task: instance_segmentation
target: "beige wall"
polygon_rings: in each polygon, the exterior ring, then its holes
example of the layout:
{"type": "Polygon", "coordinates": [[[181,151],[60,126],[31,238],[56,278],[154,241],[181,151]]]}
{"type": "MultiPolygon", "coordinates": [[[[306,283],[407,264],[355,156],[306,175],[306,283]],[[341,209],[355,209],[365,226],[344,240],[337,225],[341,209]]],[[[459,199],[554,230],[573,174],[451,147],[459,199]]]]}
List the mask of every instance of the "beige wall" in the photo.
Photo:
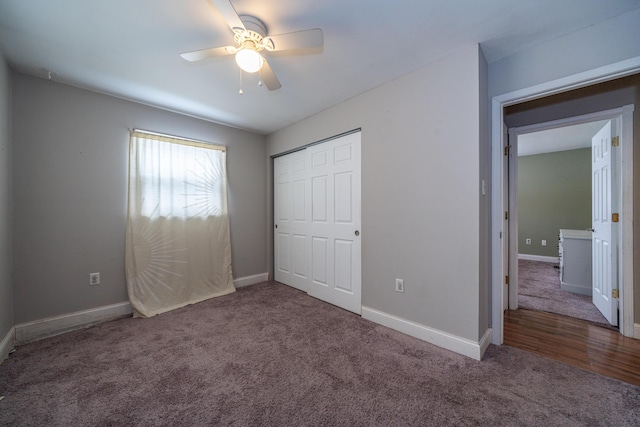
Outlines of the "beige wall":
{"type": "MultiPolygon", "coordinates": [[[[488,293],[486,257],[479,248],[489,248],[486,234],[480,230],[480,215],[487,216],[486,196],[480,196],[480,131],[486,128],[486,97],[480,81],[485,77],[486,64],[478,47],[474,46],[443,60],[388,83],[272,134],[268,137],[267,154],[271,156],[357,128],[362,128],[362,303],[367,307],[476,342],[488,328],[488,293]],[[405,292],[401,294],[394,291],[394,278],[404,278],[405,292]]],[[[272,176],[268,174],[268,188],[270,192],[272,176]]],[[[274,209],[270,203],[268,213],[274,209]]]]}
{"type": "Polygon", "coordinates": [[[132,127],[212,142],[227,146],[231,235],[234,278],[243,277],[266,272],[266,233],[264,177],[265,137],[247,132],[100,94],[19,74],[13,74],[13,125],[13,185],[15,197],[14,246],[15,322],[20,323],[121,302],[128,300],[124,278],[124,250],[128,163],[128,132],[132,127]],[[101,286],[88,286],[89,272],[101,272],[101,286]]]}
{"type": "Polygon", "coordinates": [[[591,217],[591,148],[563,151],[518,157],[518,181],[517,185],[518,197],[518,237],[519,253],[552,257],[558,257],[558,237],[560,229],[575,229],[584,230],[591,227],[592,222],[591,217]],[[547,246],[542,246],[541,240],[547,240],[547,246]],[[526,244],[526,238],[531,238],[531,245],[526,244]]]}

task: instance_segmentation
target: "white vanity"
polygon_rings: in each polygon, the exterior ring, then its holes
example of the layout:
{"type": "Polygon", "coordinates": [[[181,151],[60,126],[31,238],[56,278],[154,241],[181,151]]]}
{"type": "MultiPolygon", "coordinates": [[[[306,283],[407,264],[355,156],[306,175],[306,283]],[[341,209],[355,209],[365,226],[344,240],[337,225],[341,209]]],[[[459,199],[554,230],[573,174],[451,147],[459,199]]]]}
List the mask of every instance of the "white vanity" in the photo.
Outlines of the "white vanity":
{"type": "Polygon", "coordinates": [[[569,292],[592,296],[592,232],[588,230],[580,230],[560,229],[559,240],[560,275],[561,289],[569,292]]]}

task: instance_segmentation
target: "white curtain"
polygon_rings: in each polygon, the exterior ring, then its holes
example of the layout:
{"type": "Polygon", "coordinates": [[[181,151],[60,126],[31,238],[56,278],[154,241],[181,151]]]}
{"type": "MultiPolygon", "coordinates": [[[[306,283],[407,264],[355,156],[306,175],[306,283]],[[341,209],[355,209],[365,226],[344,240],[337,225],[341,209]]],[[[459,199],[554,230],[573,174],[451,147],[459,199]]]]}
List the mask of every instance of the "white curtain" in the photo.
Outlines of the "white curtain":
{"type": "Polygon", "coordinates": [[[129,297],[135,315],[147,317],[235,291],[232,274],[227,192],[226,153],[224,147],[132,130],[130,139],[129,192],[126,237],[126,278],[129,297]]]}

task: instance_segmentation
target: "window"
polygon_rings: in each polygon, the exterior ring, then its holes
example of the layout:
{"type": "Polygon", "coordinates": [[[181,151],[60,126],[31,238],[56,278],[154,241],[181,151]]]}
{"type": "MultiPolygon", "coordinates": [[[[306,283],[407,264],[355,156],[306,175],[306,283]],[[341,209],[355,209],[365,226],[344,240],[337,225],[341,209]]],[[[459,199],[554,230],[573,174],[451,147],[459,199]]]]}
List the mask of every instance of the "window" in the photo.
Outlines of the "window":
{"type": "Polygon", "coordinates": [[[149,217],[173,217],[188,218],[218,216],[225,210],[226,198],[225,148],[186,140],[136,132],[136,182],[140,192],[138,201],[141,215],[149,217]]]}

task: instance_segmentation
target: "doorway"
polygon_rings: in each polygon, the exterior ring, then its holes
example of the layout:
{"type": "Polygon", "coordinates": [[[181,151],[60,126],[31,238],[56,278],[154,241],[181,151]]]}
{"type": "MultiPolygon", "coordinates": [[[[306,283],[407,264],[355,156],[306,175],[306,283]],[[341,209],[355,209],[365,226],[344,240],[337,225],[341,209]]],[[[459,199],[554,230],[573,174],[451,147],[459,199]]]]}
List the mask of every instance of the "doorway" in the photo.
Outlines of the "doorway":
{"type": "MultiPolygon", "coordinates": [[[[636,88],[640,86],[640,57],[631,60],[611,65],[605,69],[596,69],[514,92],[496,96],[492,100],[492,215],[492,275],[493,279],[492,294],[492,344],[503,343],[504,317],[503,307],[509,303],[507,293],[503,292],[503,285],[508,278],[509,261],[504,258],[509,251],[507,244],[511,223],[506,217],[509,211],[508,198],[505,193],[508,170],[505,166],[505,152],[507,143],[505,123],[511,127],[519,126],[505,121],[507,108],[537,102],[537,107],[549,105],[551,98],[555,101],[551,110],[533,109],[538,122],[567,116],[569,110],[576,116],[594,111],[594,104],[602,109],[619,109],[624,119],[621,126],[621,152],[622,166],[621,176],[623,192],[621,200],[620,226],[621,234],[626,237],[622,243],[619,261],[619,275],[621,312],[620,331],[625,336],[640,338],[640,328],[634,324],[633,295],[634,291],[633,272],[633,147],[633,107],[619,107],[639,102],[636,88]],[[630,88],[623,86],[630,83],[628,79],[632,79],[630,88]]],[[[518,112],[515,117],[521,120],[523,112],[518,112]]]]}
{"type": "MultiPolygon", "coordinates": [[[[598,183],[602,180],[592,179],[594,159],[602,158],[596,153],[602,153],[603,135],[608,132],[605,154],[615,159],[618,148],[611,148],[611,132],[618,133],[620,118],[588,121],[588,117],[577,117],[511,129],[509,133],[510,149],[515,153],[510,158],[510,169],[515,169],[515,180],[509,182],[512,197],[517,201],[512,207],[514,233],[510,235],[510,256],[517,257],[508,276],[516,278],[509,289],[512,309],[521,308],[553,313],[591,322],[604,327],[618,327],[618,302],[613,299],[611,285],[617,290],[617,264],[614,259],[618,251],[608,252],[605,258],[602,248],[617,247],[619,242],[607,238],[604,246],[597,243],[602,241],[594,227],[599,227],[600,211],[606,211],[605,219],[608,223],[612,212],[618,212],[616,197],[603,198],[598,183]],[[614,276],[603,280],[603,265],[614,276]]],[[[621,188],[617,174],[613,173],[608,181],[615,190],[608,194],[620,194],[621,188]]],[[[616,161],[605,170],[615,172],[616,161]]],[[[600,112],[599,116],[606,116],[609,112],[600,112]]],[[[598,169],[595,178],[601,175],[598,169]]],[[[615,228],[618,224],[608,224],[615,228]]]]}

